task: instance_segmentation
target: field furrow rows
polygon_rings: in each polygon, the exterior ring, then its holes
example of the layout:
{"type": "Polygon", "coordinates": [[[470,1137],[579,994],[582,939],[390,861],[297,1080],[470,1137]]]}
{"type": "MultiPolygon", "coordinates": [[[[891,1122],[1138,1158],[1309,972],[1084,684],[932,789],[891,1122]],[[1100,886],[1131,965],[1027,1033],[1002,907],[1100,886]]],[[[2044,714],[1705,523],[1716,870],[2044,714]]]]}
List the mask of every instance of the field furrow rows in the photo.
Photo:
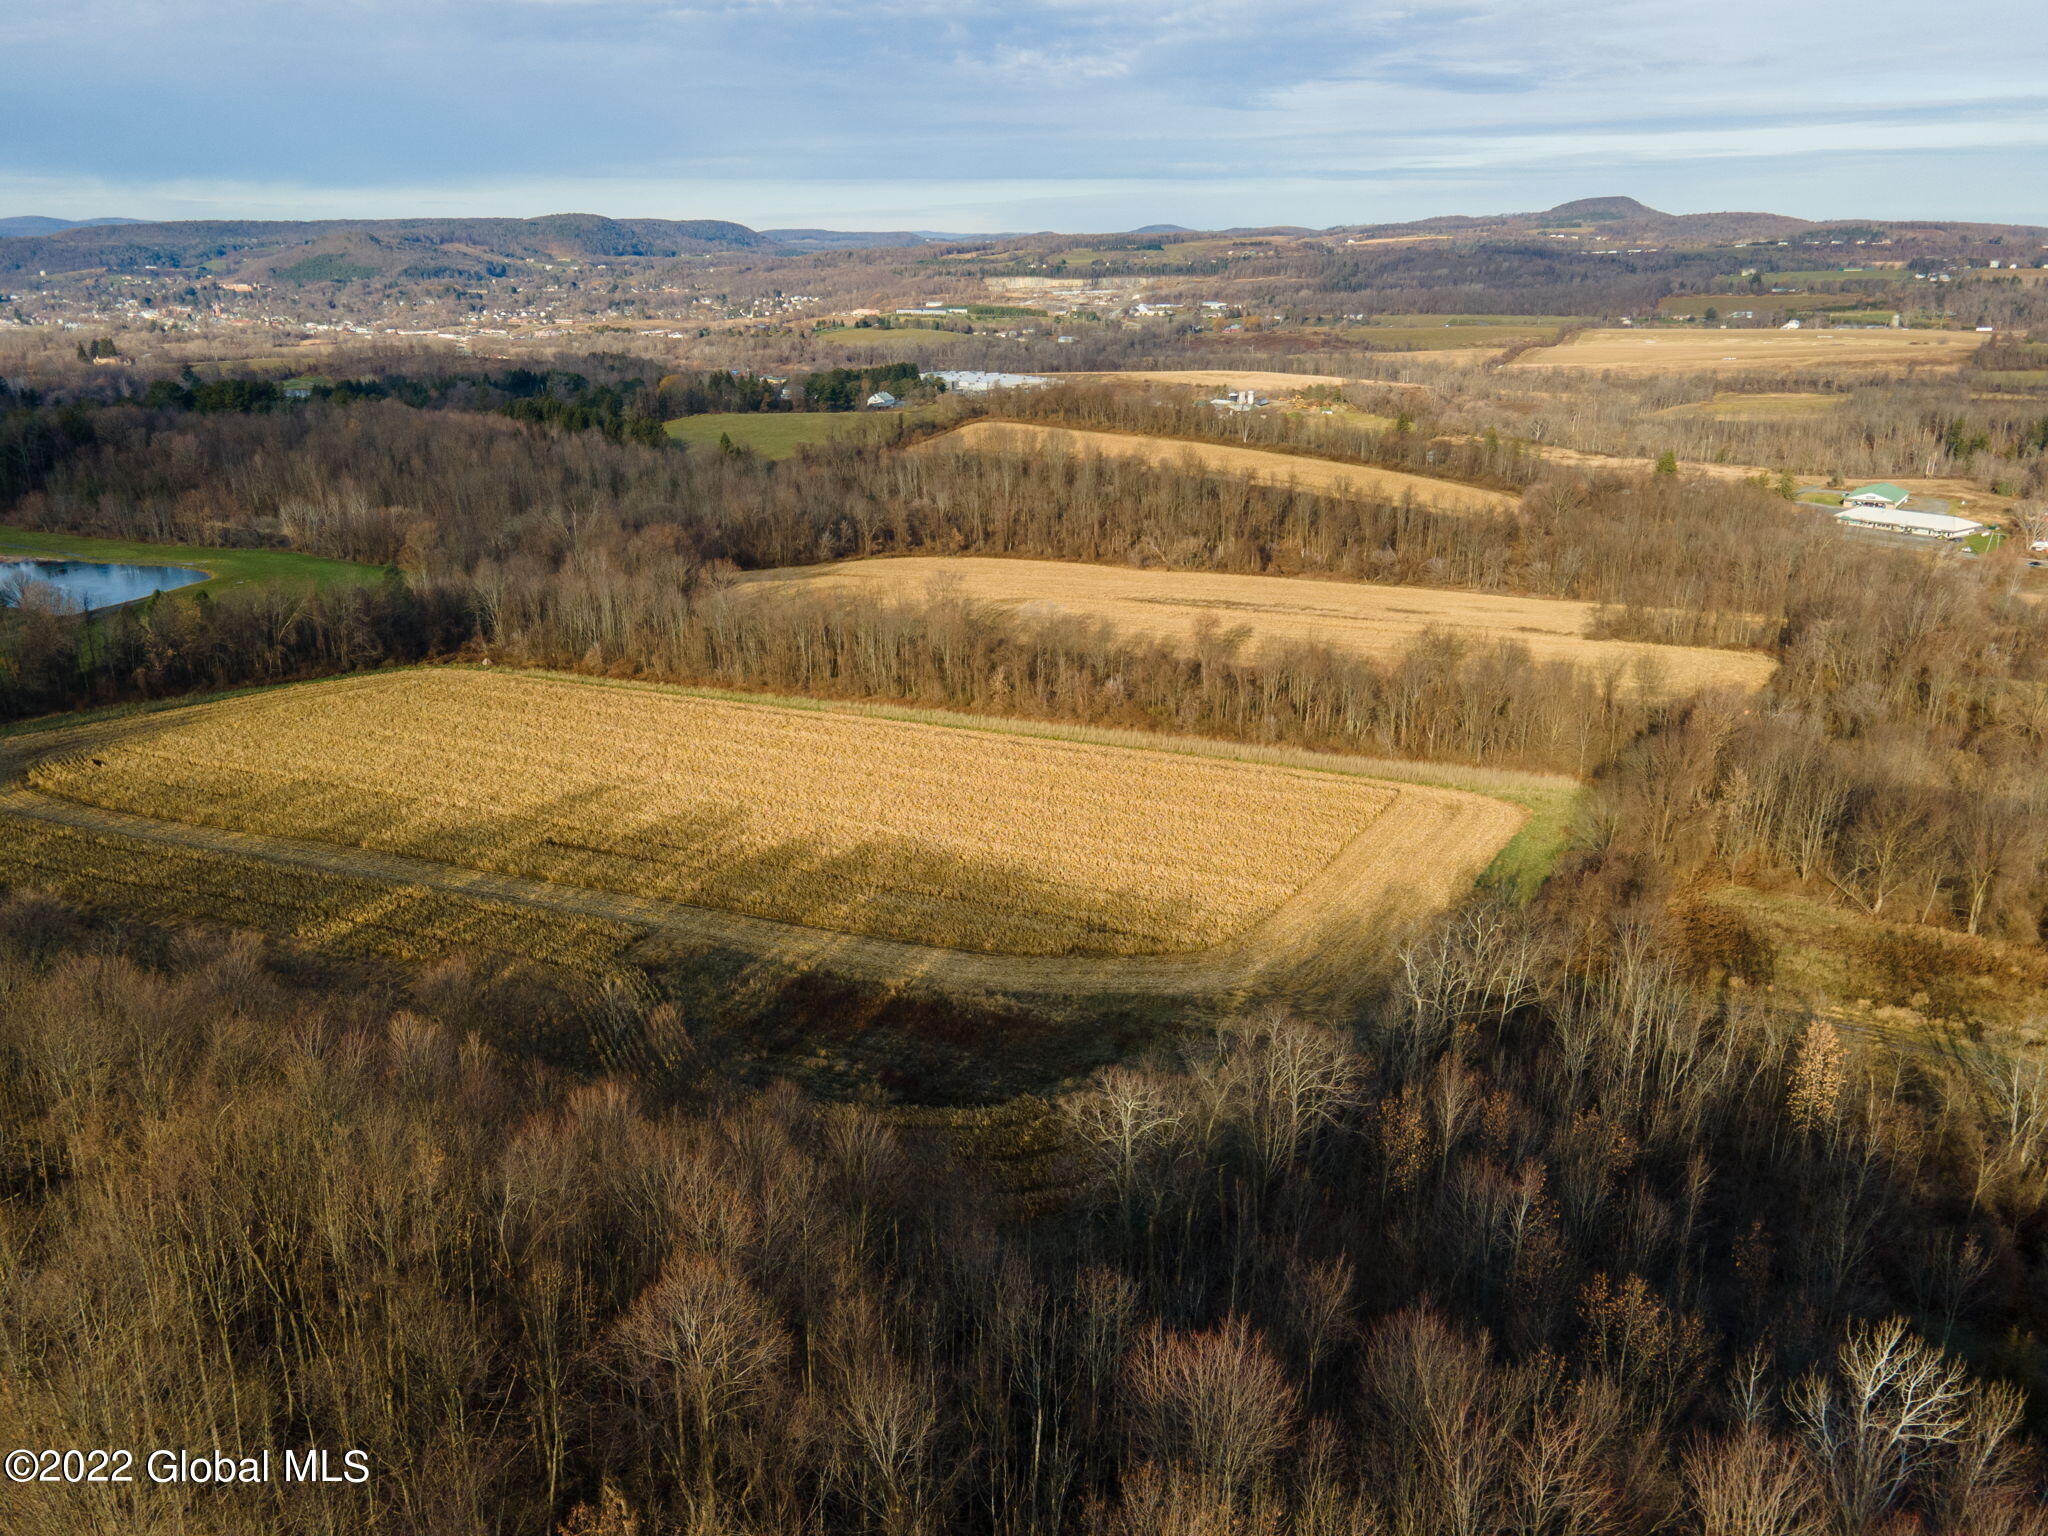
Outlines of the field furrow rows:
{"type": "Polygon", "coordinates": [[[629,928],[649,946],[715,944],[860,974],[1010,990],[1173,991],[1237,985],[1258,970],[1378,948],[1387,924],[1428,915],[1472,879],[1523,822],[1520,808],[1467,793],[1303,769],[700,698],[667,691],[464,671],[417,671],[317,684],[62,732],[11,747],[12,772],[27,778],[0,798],[0,812],[40,825],[355,881],[370,881],[629,928]],[[730,800],[731,817],[669,818],[690,796],[670,780],[553,796],[532,720],[555,720],[554,749],[586,763],[611,732],[676,739],[672,776],[742,760],[754,777],[754,801],[730,800]],[[775,752],[834,751],[842,764],[866,761],[851,745],[924,761],[923,836],[883,842],[844,821],[846,804],[818,784],[787,794],[775,752]],[[421,785],[422,768],[377,744],[394,719],[423,710],[402,732],[431,727],[467,749],[428,759],[464,782],[421,785]],[[779,817],[775,837],[748,837],[744,822],[779,817]],[[448,823],[448,816],[483,821],[490,836],[448,823]],[[1201,877],[1180,873],[1192,854],[1201,877]]]}

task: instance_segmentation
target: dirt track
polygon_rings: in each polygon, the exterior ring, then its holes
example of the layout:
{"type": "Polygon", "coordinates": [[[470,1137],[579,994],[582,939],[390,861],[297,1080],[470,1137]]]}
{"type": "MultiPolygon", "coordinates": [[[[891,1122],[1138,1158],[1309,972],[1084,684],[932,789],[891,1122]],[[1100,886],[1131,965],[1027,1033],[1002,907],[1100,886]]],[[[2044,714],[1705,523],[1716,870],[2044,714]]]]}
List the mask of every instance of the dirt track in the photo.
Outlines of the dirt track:
{"type": "Polygon", "coordinates": [[[1515,511],[1519,499],[1503,492],[1403,472],[1274,451],[1171,438],[977,420],[942,436],[926,439],[910,451],[1019,451],[1040,454],[1058,452],[1128,459],[1166,467],[1186,463],[1272,485],[1296,485],[1305,489],[1397,499],[1412,496],[1416,503],[1440,511],[1515,511]]]}
{"type": "MultiPolygon", "coordinates": [[[[1385,783],[1394,796],[1387,809],[1287,902],[1227,944],[1191,954],[1075,959],[978,954],[813,929],[672,902],[488,873],[399,855],[147,819],[48,797],[22,787],[21,776],[33,760],[148,731],[160,715],[68,728],[0,742],[0,818],[23,817],[99,835],[437,890],[521,907],[625,923],[644,933],[636,952],[646,960],[701,947],[733,948],[797,970],[818,969],[862,980],[923,983],[968,992],[1078,996],[1214,994],[1240,991],[1269,973],[1301,975],[1383,951],[1389,941],[1456,898],[1518,831],[1529,814],[1520,807],[1474,794],[1422,785],[1385,783]]],[[[235,700],[194,709],[231,709],[235,700]]]]}

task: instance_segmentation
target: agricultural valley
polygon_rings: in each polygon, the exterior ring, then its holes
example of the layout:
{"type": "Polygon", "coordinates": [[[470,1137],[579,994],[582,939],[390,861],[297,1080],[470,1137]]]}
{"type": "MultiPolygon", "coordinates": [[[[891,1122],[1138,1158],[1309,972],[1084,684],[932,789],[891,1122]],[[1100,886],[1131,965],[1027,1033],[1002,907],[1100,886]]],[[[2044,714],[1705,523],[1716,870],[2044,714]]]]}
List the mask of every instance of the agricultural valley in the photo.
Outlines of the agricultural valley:
{"type": "Polygon", "coordinates": [[[1342,225],[964,235],[602,217],[0,222],[0,1453],[19,1445],[349,1446],[378,1469],[365,1488],[0,1484],[0,1532],[417,1536],[2048,1536],[2048,228],[1661,211],[1595,197],[1536,212],[1342,225]]]}

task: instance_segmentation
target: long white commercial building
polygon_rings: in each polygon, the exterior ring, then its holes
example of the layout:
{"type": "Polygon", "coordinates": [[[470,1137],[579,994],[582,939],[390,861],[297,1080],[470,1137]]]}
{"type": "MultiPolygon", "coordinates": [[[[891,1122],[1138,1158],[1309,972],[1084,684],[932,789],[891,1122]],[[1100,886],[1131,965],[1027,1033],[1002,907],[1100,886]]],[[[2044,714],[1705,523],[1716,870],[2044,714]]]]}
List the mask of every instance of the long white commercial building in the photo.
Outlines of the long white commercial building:
{"type": "Polygon", "coordinates": [[[1945,514],[1911,511],[1902,508],[1877,505],[1843,506],[1834,516],[1844,525],[1942,539],[1959,540],[1987,530],[1987,525],[1968,519],[1945,514]]]}

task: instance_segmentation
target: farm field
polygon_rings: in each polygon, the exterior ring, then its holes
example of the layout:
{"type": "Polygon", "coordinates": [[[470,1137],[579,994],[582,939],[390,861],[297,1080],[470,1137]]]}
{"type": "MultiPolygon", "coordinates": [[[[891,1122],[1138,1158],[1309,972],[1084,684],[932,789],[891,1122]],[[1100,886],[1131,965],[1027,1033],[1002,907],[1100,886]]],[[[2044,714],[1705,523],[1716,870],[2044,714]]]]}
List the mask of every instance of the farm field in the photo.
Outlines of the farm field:
{"type": "MultiPolygon", "coordinates": [[[[1934,477],[1895,474],[1884,477],[1918,497],[1947,501],[1950,512],[1992,522],[2011,519],[2017,498],[1995,492],[1981,481],[1957,477],[1934,477]]],[[[1550,463],[1596,471],[1648,473],[1657,461],[1647,456],[1602,454],[1561,447],[1524,443],[1524,450],[1550,463]]],[[[1782,471],[1771,466],[1680,459],[1680,473],[1729,480],[1752,481],[1760,477],[1775,481],[1782,471]]],[[[1821,472],[1789,470],[1795,481],[1811,482],[1825,477],[1821,472]]]]}
{"type": "Polygon", "coordinates": [[[1767,422],[1824,417],[1840,409],[1848,397],[1844,395],[1804,392],[1738,393],[1722,391],[1709,400],[1665,408],[1654,413],[1659,416],[1732,422],[1767,422]]]}
{"type": "MultiPolygon", "coordinates": [[[[1649,457],[1598,453],[1550,445],[1524,444],[1525,451],[1549,463],[1595,471],[1634,473],[1648,472],[1654,468],[1656,460],[1649,457]]],[[[1722,463],[1697,460],[1679,460],[1678,467],[1682,474],[1734,480],[1752,480],[1759,476],[1774,477],[1778,471],[1764,466],[1722,463]]]]}
{"type": "Polygon", "coordinates": [[[190,566],[211,572],[211,580],[180,589],[183,593],[211,593],[265,585],[307,590],[367,583],[383,579],[383,568],[289,551],[161,544],[54,533],[0,526],[0,557],[23,555],[59,559],[154,565],[190,566]]]}
{"type": "Polygon", "coordinates": [[[898,358],[916,359],[926,354],[950,351],[970,343],[974,339],[966,333],[946,330],[933,325],[901,325],[884,328],[844,326],[824,329],[814,333],[815,340],[849,346],[873,348],[898,358]]]}
{"type": "Polygon", "coordinates": [[[946,556],[892,558],[753,573],[741,579],[740,590],[854,594],[886,601],[955,596],[1035,616],[1074,616],[1110,623],[1120,632],[1193,650],[1208,626],[1242,634],[1245,653],[1252,656],[1306,643],[1364,656],[1396,655],[1427,630],[1448,631],[1477,643],[1512,641],[1526,646],[1533,657],[1627,677],[1663,696],[1678,696],[1716,685],[1754,691],[1768,681],[1774,664],[1757,653],[1586,638],[1599,609],[1592,603],[1315,579],[1152,570],[1036,560],[946,556]]]}
{"type": "Polygon", "coordinates": [[[1722,372],[1763,369],[1828,368],[1957,367],[1982,344],[1982,337],[1970,332],[1895,330],[1843,331],[1728,330],[1701,334],[1672,330],[1603,329],[1581,332],[1563,345],[1532,350],[1508,365],[1516,369],[1606,370],[1631,373],[1722,372]]]}
{"type": "MultiPolygon", "coordinates": [[[[1668,296],[1659,302],[1658,313],[1667,318],[1702,319],[1710,308],[1716,312],[1716,320],[1728,321],[1745,310],[1762,320],[1788,318],[1788,313],[1826,312],[1831,314],[1866,306],[1869,302],[1869,294],[1841,293],[1760,293],[1721,292],[1668,296]]],[[[1888,322],[1892,310],[1884,310],[1884,321],[1888,322]]]]}
{"type": "Polygon", "coordinates": [[[1376,315],[1364,324],[1366,328],[1389,327],[1430,328],[1434,329],[1474,327],[1510,328],[1537,332],[1554,330],[1558,327],[1585,321],[1585,316],[1496,313],[1464,313],[1446,314],[1389,312],[1376,315]]]}
{"type": "Polygon", "coordinates": [[[1260,449],[1178,439],[978,420],[957,430],[919,443],[912,451],[1058,452],[1128,459],[1167,467],[1192,461],[1197,467],[1275,485],[1295,485],[1311,490],[1399,499],[1412,496],[1418,504],[1444,512],[1515,511],[1519,499],[1506,493],[1403,472],[1260,449]]]}
{"type": "Polygon", "coordinates": [[[159,924],[220,923],[272,933],[317,950],[397,961],[431,961],[474,950],[578,970],[604,972],[616,966],[638,933],[630,925],[600,916],[537,909],[529,904],[405,879],[402,871],[271,858],[257,845],[238,851],[185,829],[125,826],[84,809],[40,802],[35,797],[0,792],[0,884],[24,883],[69,902],[159,924]]]}
{"type": "Polygon", "coordinates": [[[1440,906],[1499,854],[1528,816],[1520,806],[1451,790],[1253,760],[931,724],[853,711],[718,699],[653,687],[472,671],[418,670],[311,684],[8,740],[9,754],[27,785],[7,793],[0,810],[96,837],[137,837],[516,907],[539,907],[685,942],[718,942],[854,971],[1018,986],[1168,988],[1211,985],[1348,932],[1354,944],[1397,897],[1403,912],[1440,906]]]}
{"type": "Polygon", "coordinates": [[[716,449],[724,436],[734,444],[772,460],[788,459],[807,446],[887,435],[893,421],[922,419],[930,414],[930,407],[882,412],[749,412],[711,413],[679,418],[666,423],[667,436],[690,447],[716,449]]]}
{"type": "Polygon", "coordinates": [[[1315,386],[1341,387],[1365,381],[1338,375],[1277,372],[1249,369],[1197,369],[1193,370],[1136,370],[1116,372],[1070,372],[1054,376],[1070,382],[1094,384],[1138,383],[1179,385],[1220,390],[1249,389],[1281,397],[1315,386]]]}
{"type": "Polygon", "coordinates": [[[1376,354],[1376,358],[1391,364],[1416,362],[1458,369],[1479,369],[1496,354],[1496,349],[1465,347],[1439,347],[1402,350],[1390,350],[1376,354]]]}
{"type": "Polygon", "coordinates": [[[1520,341],[1543,339],[1553,334],[1561,322],[1532,321],[1523,323],[1415,323],[1398,325],[1377,323],[1365,326],[1347,326],[1337,332],[1345,342],[1367,347],[1407,351],[1427,351],[1485,349],[1494,352],[1520,341]]]}

